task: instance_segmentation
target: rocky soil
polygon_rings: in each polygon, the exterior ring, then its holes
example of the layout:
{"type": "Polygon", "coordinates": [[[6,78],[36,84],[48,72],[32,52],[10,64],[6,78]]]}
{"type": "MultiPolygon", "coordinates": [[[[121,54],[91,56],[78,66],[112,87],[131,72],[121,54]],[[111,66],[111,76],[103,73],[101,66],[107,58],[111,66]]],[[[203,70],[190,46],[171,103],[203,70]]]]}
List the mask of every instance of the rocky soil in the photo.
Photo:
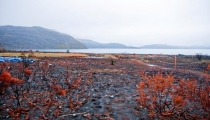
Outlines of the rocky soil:
{"type": "MultiPolygon", "coordinates": [[[[139,55],[126,55],[116,56],[113,58],[104,58],[99,55],[96,57],[92,57],[82,58],[43,58],[38,60],[34,63],[30,64],[29,68],[33,71],[28,79],[24,76],[20,70],[21,68],[21,63],[6,63],[8,64],[1,63],[1,71],[9,69],[13,76],[22,78],[26,81],[24,84],[17,87],[19,91],[21,106],[17,106],[17,100],[15,99],[15,95],[11,87],[8,87],[4,94],[0,98],[0,119],[58,119],[56,120],[64,119],[68,120],[71,119],[80,120],[91,119],[95,120],[100,119],[132,120],[147,119],[148,110],[142,109],[136,99],[138,96],[136,89],[138,84],[141,80],[140,71],[150,75],[158,73],[167,74],[172,74],[177,79],[186,78],[194,78],[201,81],[205,76],[192,73],[188,71],[179,71],[172,69],[174,65],[168,64],[171,60],[171,56],[165,56],[168,60],[159,57],[155,58],[149,57],[147,63],[141,62],[142,58],[146,59],[145,56],[139,55]],[[147,65],[148,63],[158,65],[158,67],[147,65]],[[59,94],[61,90],[65,90],[66,94],[59,94]],[[170,69],[163,69],[165,68],[172,68],[170,69]],[[164,62],[157,62],[162,61],[164,62]]],[[[190,69],[193,71],[200,71],[207,66],[207,63],[197,63],[193,64],[188,64],[178,65],[178,68],[183,69],[190,69]]]]}

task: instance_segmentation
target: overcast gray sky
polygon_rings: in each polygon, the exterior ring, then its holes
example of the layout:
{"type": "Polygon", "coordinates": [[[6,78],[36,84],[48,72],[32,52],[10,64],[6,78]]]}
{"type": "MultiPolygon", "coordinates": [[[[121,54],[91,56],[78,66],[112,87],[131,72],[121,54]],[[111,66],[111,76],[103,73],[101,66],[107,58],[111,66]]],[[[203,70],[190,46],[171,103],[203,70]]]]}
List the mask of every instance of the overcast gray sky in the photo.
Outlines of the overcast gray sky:
{"type": "Polygon", "coordinates": [[[105,43],[116,42],[131,46],[141,46],[149,44],[157,44],[180,45],[184,46],[187,45],[210,45],[210,0],[0,0],[0,25],[31,26],[39,26],[50,29],[53,29],[57,31],[71,35],[75,38],[90,39],[99,42],[105,43]]]}

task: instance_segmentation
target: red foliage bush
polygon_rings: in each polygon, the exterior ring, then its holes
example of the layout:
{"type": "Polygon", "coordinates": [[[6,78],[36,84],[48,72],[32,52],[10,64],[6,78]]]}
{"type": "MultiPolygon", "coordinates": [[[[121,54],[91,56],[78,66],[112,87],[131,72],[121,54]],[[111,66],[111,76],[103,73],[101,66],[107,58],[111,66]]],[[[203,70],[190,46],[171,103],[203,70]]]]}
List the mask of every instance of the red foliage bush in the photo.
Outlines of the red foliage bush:
{"type": "Polygon", "coordinates": [[[33,71],[27,68],[24,69],[24,74],[30,76],[32,72],[33,71]]]}
{"type": "Polygon", "coordinates": [[[210,118],[210,101],[209,97],[210,89],[209,80],[206,80],[205,84],[198,83],[197,80],[184,80],[184,79],[179,81],[175,80],[173,76],[169,75],[155,74],[157,75],[151,76],[144,76],[142,75],[143,80],[139,83],[137,89],[139,96],[136,100],[139,102],[142,107],[147,109],[150,113],[149,112],[149,117],[156,118],[162,118],[166,117],[175,118],[183,118],[185,119],[187,117],[193,119],[203,119],[210,118]]]}
{"type": "Polygon", "coordinates": [[[10,77],[11,79],[11,74],[8,72],[2,72],[2,74],[0,76],[0,80],[3,81],[9,80],[10,77]]]}
{"type": "Polygon", "coordinates": [[[66,95],[66,91],[67,90],[63,89],[59,91],[58,94],[64,96],[66,95]]]}

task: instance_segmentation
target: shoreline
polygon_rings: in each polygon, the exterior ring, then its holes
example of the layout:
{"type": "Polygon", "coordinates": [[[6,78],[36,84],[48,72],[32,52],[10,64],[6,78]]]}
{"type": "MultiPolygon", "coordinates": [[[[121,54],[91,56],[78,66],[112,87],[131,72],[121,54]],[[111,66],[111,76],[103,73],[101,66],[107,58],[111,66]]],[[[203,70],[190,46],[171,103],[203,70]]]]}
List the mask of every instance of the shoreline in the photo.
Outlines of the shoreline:
{"type": "MultiPolygon", "coordinates": [[[[32,49],[33,52],[38,52],[36,51],[43,52],[55,52],[74,53],[88,53],[105,54],[155,54],[172,55],[194,55],[198,54],[209,55],[209,49],[46,49],[34,50],[32,49]]],[[[29,50],[25,50],[26,51],[31,51],[29,50]]],[[[25,51],[23,50],[21,50],[21,51],[25,51]]]]}

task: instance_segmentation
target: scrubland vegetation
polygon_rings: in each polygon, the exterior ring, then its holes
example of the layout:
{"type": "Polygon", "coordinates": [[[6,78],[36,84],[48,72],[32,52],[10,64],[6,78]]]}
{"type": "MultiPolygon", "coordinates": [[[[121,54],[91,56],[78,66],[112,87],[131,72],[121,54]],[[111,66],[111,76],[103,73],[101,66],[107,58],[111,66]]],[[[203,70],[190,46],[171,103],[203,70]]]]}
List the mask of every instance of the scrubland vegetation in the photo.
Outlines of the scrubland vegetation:
{"type": "MultiPolygon", "coordinates": [[[[24,62],[14,63],[10,63],[4,62],[0,64],[0,119],[59,119],[105,119],[109,120],[116,119],[188,119],[210,119],[210,66],[209,57],[205,58],[205,63],[188,56],[177,56],[177,68],[174,69],[174,61],[173,56],[159,55],[113,55],[93,54],[74,56],[55,57],[54,55],[50,57],[45,54],[46,57],[39,57],[35,55],[36,62],[31,63],[26,66],[24,62]],[[148,63],[156,65],[157,66],[148,66],[148,63]]],[[[34,54],[29,56],[34,58],[34,54]]],[[[65,54],[72,54],[70,53],[62,53],[65,54]]]]}
{"type": "MultiPolygon", "coordinates": [[[[86,57],[87,55],[86,54],[78,53],[62,53],[64,52],[60,53],[48,53],[38,52],[34,52],[33,55],[35,57],[39,57],[37,58],[44,57],[86,57]]],[[[3,52],[5,53],[0,53],[0,56],[8,56],[6,57],[13,56],[20,56],[23,54],[20,52],[3,52]]],[[[29,52],[25,54],[27,55],[26,56],[32,53],[29,52]]]]}

